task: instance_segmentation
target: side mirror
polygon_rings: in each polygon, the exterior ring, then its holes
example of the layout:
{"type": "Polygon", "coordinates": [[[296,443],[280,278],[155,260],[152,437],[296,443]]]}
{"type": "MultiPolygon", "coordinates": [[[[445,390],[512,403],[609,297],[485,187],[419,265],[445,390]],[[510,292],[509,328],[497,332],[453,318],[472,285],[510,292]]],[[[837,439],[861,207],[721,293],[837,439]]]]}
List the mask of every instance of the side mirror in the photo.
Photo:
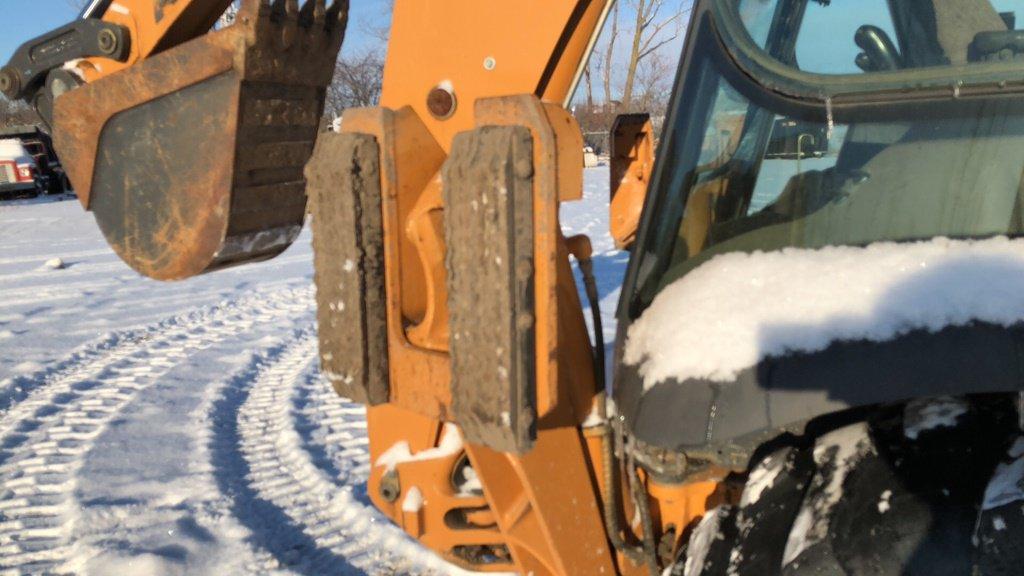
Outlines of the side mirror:
{"type": "Polygon", "coordinates": [[[654,162],[654,138],[653,127],[648,114],[626,114],[618,116],[613,124],[610,136],[610,188],[611,192],[610,205],[610,232],[617,248],[628,249],[634,242],[649,184],[654,162]]]}

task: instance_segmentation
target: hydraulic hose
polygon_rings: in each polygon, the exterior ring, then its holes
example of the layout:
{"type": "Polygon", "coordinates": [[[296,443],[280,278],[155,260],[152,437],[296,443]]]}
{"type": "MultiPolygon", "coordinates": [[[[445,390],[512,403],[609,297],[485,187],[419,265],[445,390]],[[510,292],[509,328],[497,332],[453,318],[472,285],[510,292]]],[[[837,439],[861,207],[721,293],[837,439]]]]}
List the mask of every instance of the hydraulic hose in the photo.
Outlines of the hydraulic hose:
{"type": "MultiPolygon", "coordinates": [[[[659,572],[653,542],[652,523],[645,495],[634,492],[632,496],[638,508],[644,528],[644,547],[628,545],[623,537],[617,507],[621,498],[620,487],[615,472],[615,459],[613,445],[613,431],[607,412],[607,398],[603,326],[600,309],[600,299],[593,268],[591,241],[584,234],[567,239],[569,250],[576,259],[583,278],[585,292],[591,309],[594,332],[594,368],[595,380],[601,388],[598,397],[598,413],[604,421],[602,440],[602,468],[605,491],[602,509],[607,535],[614,549],[621,552],[635,565],[646,564],[651,576],[657,576],[659,572]]],[[[628,472],[635,476],[635,467],[628,472]]]]}
{"type": "MultiPolygon", "coordinates": [[[[577,261],[583,278],[585,292],[591,309],[594,332],[594,368],[595,380],[599,386],[601,392],[606,393],[605,370],[605,359],[603,327],[600,309],[600,299],[593,268],[592,251],[592,245],[588,236],[580,234],[567,239],[566,243],[569,251],[577,261]]],[[[602,401],[599,406],[602,418],[607,418],[605,411],[604,394],[601,394],[602,401]]]]}
{"type": "Polygon", "coordinates": [[[603,477],[606,493],[603,499],[603,515],[609,539],[615,549],[625,554],[630,561],[637,565],[645,562],[642,548],[628,545],[622,537],[617,508],[617,504],[621,498],[619,491],[619,485],[615,473],[613,442],[613,434],[611,425],[606,423],[602,440],[602,461],[603,477]]]}
{"type": "Polygon", "coordinates": [[[642,554],[647,566],[650,576],[658,576],[660,572],[657,556],[657,551],[653,531],[653,523],[648,504],[647,497],[636,471],[635,463],[630,458],[628,470],[633,486],[633,498],[639,512],[643,531],[642,546],[642,554]]]}

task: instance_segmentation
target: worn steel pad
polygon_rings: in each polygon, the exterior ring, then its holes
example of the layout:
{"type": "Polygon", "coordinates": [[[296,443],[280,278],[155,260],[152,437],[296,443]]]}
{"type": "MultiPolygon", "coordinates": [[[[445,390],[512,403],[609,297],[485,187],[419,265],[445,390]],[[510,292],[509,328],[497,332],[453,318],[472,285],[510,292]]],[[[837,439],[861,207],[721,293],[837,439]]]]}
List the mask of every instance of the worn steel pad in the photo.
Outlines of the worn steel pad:
{"type": "Polygon", "coordinates": [[[534,275],[533,152],[531,133],[527,128],[486,126],[456,137],[450,158],[443,169],[447,278],[449,294],[452,409],[466,439],[499,451],[524,452],[532,446],[536,416],[535,399],[534,275]]]}

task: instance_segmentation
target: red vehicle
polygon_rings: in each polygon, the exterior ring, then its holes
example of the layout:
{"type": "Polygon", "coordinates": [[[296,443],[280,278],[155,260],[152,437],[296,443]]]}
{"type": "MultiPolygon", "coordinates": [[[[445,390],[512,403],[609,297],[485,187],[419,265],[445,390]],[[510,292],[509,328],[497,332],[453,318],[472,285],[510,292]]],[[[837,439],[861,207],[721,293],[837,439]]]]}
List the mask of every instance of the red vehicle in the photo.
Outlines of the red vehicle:
{"type": "Polygon", "coordinates": [[[53,194],[70,193],[71,187],[60,161],[54,150],[51,137],[38,126],[15,126],[0,130],[0,141],[19,141],[27,154],[34,160],[35,170],[35,181],[40,193],[53,194]]]}
{"type": "Polygon", "coordinates": [[[36,196],[42,191],[38,177],[38,163],[19,139],[2,139],[0,143],[0,197],[36,196]]]}

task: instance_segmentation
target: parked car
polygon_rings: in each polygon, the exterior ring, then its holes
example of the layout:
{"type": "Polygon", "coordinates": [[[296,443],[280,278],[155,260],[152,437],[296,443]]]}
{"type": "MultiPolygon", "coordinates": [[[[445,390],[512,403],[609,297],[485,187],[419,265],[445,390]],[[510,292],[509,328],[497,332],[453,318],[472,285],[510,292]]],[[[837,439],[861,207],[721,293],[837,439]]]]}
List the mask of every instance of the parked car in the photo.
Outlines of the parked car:
{"type": "Polygon", "coordinates": [[[39,183],[41,193],[55,194],[71,192],[71,186],[69,180],[53,147],[52,140],[48,134],[35,126],[16,126],[0,130],[0,139],[18,139],[31,157],[34,159],[36,168],[36,177],[39,183]]]}
{"type": "Polygon", "coordinates": [[[12,197],[35,196],[44,191],[45,187],[39,177],[37,162],[19,139],[0,139],[0,197],[12,197]]]}

